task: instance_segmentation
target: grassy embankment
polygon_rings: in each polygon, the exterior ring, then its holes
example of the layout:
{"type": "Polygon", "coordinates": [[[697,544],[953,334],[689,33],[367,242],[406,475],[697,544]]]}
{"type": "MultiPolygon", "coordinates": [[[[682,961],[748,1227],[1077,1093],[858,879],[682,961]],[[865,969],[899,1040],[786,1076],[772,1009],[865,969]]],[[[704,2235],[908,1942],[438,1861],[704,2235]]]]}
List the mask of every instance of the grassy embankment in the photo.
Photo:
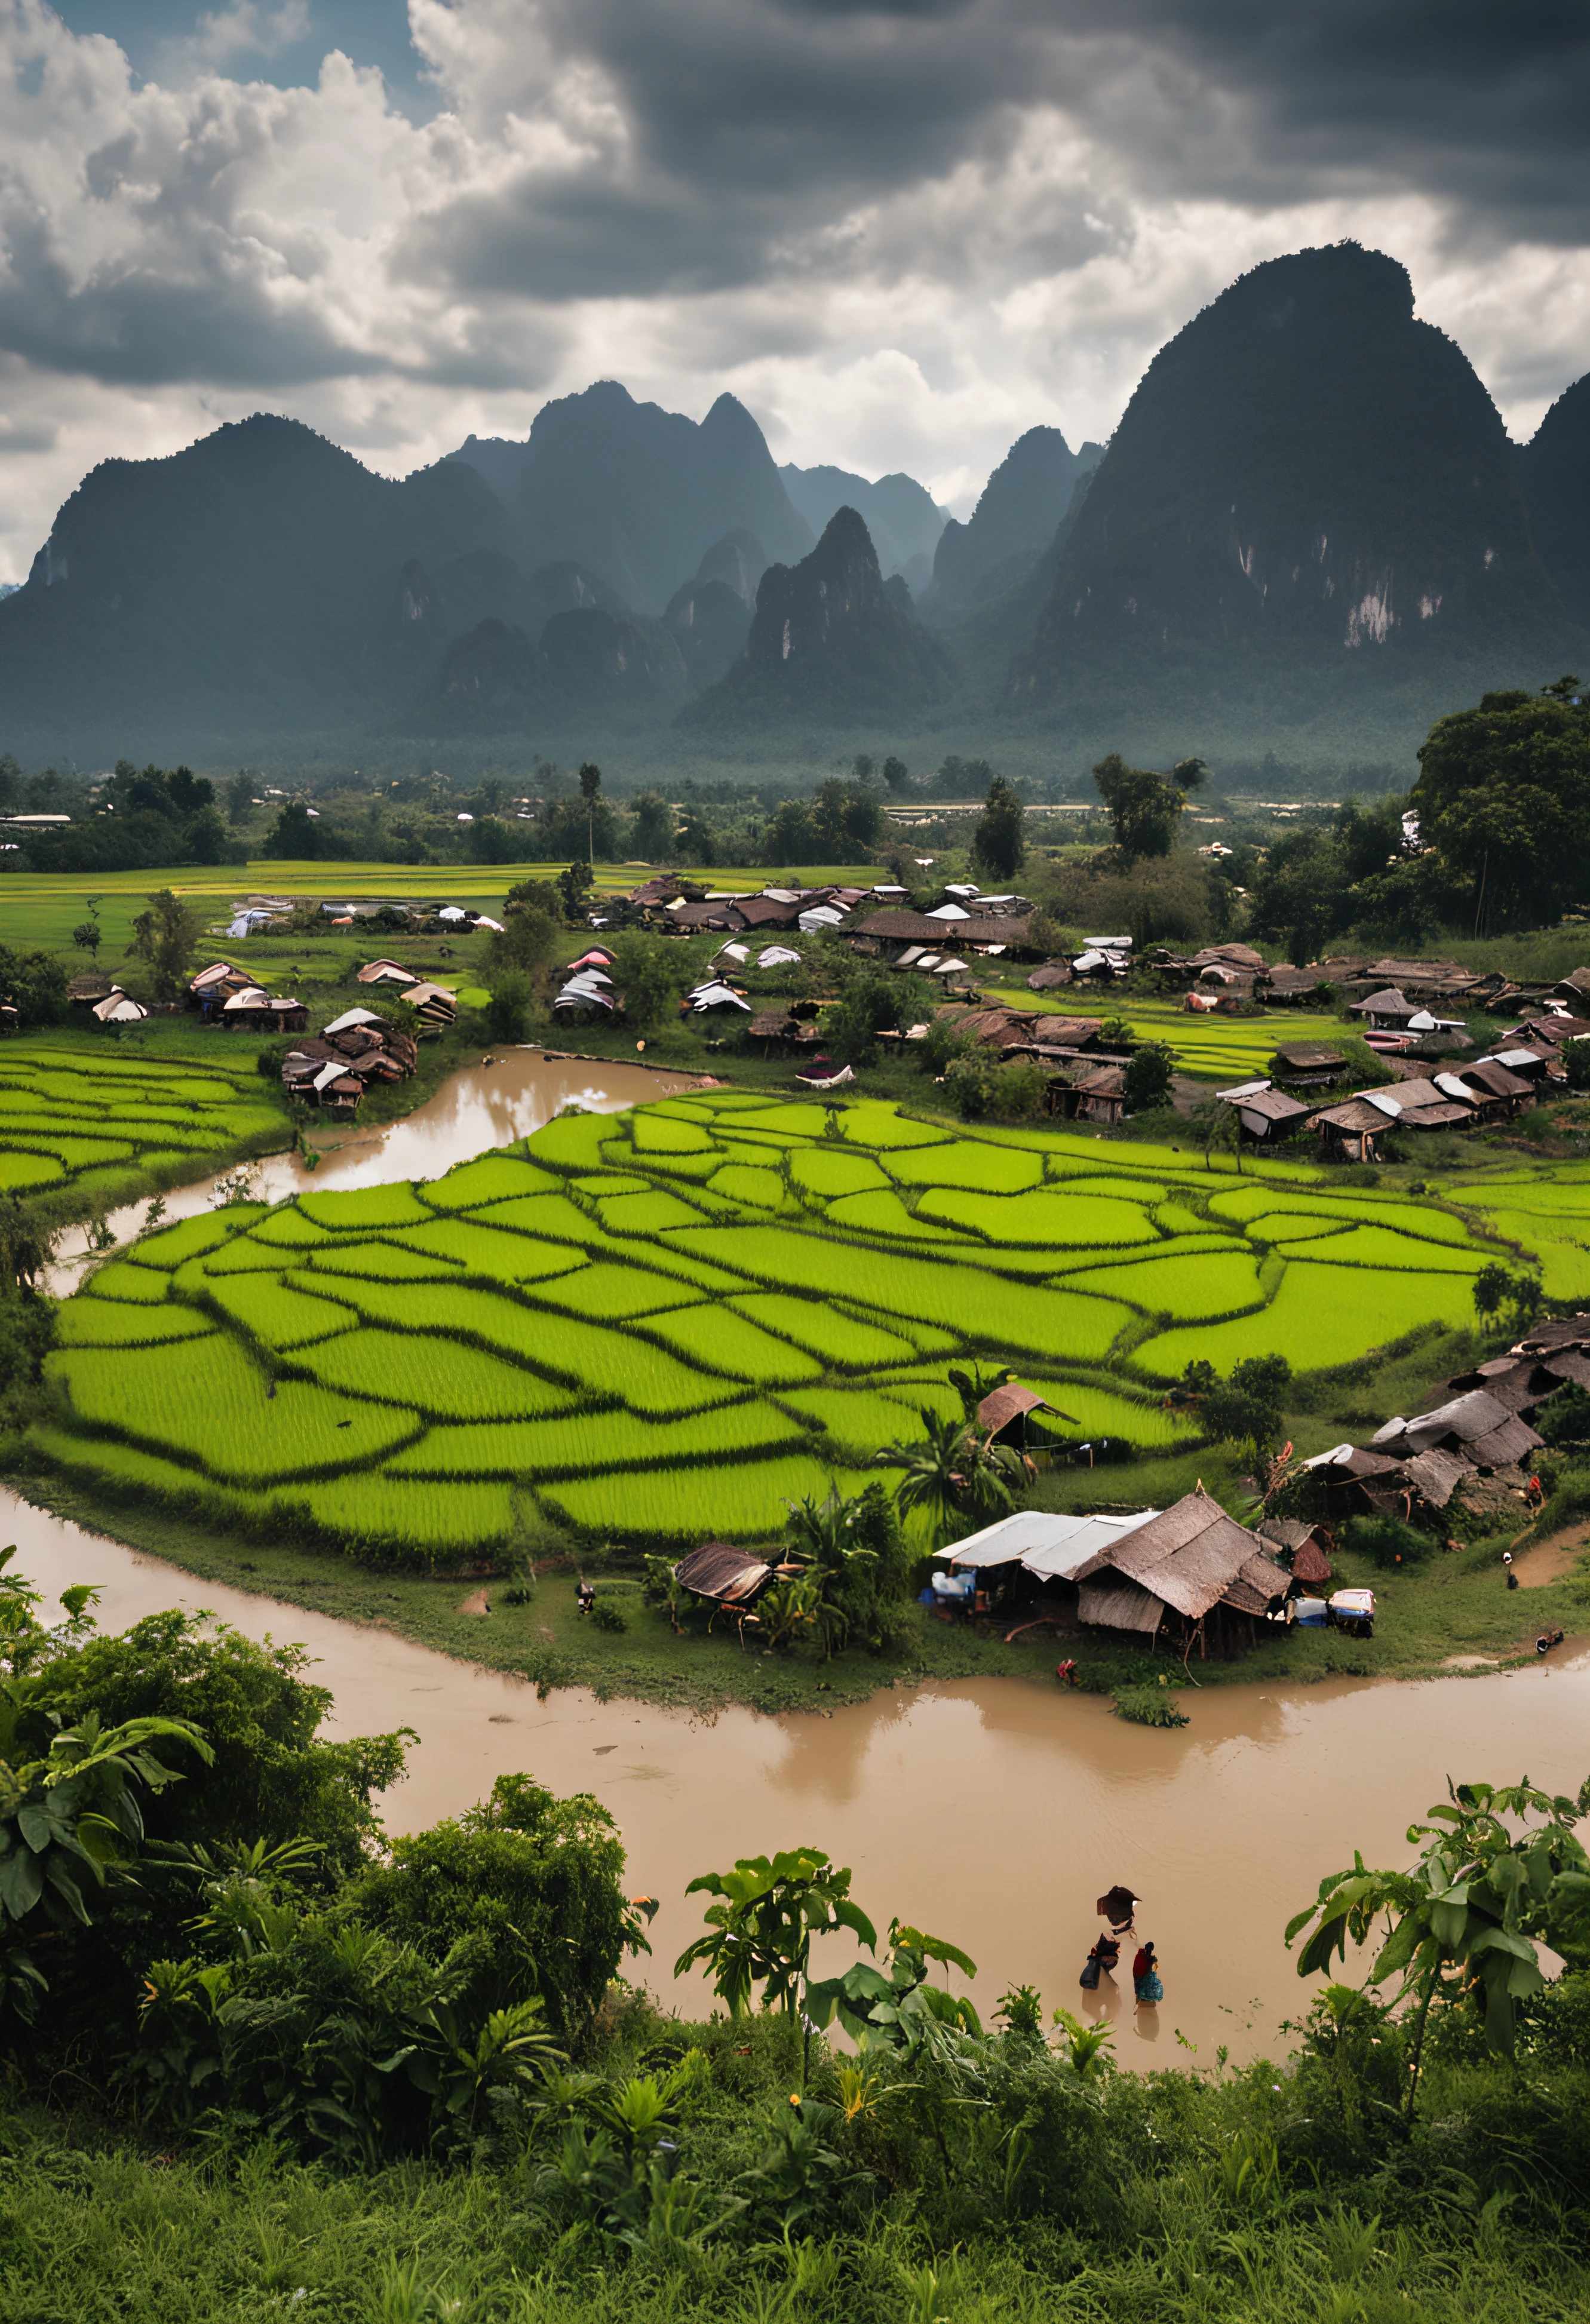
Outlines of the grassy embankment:
{"type": "Polygon", "coordinates": [[[549,2137],[530,2151],[443,2163],[418,2160],[344,2174],[222,2137],[161,2151],[81,2102],[73,2115],[12,2105],[0,2116],[0,2311],[23,2324],[115,2317],[127,2324],[225,2324],[283,2316],[350,2324],[795,2324],[839,2315],[868,2324],[1578,2324],[1590,2306],[1583,2172],[1587,2097],[1584,2038],[1567,2010],[1548,2052],[1518,2070],[1461,2043],[1427,2064],[1418,2118],[1403,2131],[1395,2116],[1397,2070],[1365,2043],[1228,2073],[1216,2061],[1142,2077],[1093,2069],[1068,2095],[1055,2074],[984,2044],[963,2072],[931,2067],[900,2093],[862,2088],[856,2119],[846,2120],[837,2062],[816,2044],[808,2110],[819,2156],[777,2168],[801,2061],[792,2019],[689,2023],[619,2013],[598,2070],[659,2073],[690,2047],[699,2056],[676,2206],[653,2205],[629,2238],[578,2206],[549,2137]],[[1038,2103],[1013,2140],[1007,2132],[1025,2097],[1038,2103]]]}

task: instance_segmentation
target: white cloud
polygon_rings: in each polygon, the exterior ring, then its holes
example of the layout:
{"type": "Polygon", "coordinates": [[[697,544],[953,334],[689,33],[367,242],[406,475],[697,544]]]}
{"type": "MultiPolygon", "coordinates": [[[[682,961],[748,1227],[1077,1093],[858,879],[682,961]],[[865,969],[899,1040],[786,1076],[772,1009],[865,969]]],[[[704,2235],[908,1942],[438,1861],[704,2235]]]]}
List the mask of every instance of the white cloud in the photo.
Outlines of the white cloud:
{"type": "Polygon", "coordinates": [[[419,466],[475,432],[523,435],[542,400],[605,375],[698,417],[728,386],[762,419],[777,457],[913,473],[962,510],[1017,433],[1041,420],[1078,440],[1108,433],[1153,350],[1248,264],[1350,234],[1410,265],[1421,311],[1465,346],[1518,432],[1587,364],[1582,49],[1447,52],[1415,38],[1413,0],[1389,0],[1368,35],[1351,0],[1319,0],[1290,66],[1243,37],[1241,0],[882,0],[866,11],[815,0],[409,0],[412,32],[438,98],[430,120],[408,119],[374,72],[334,51],[307,88],[248,78],[251,63],[305,36],[304,0],[233,0],[140,84],[113,41],[71,33],[40,0],[0,0],[0,576],[21,577],[59,503],[97,457],[167,453],[217,422],[263,407],[292,412],[389,473],[419,466]]]}

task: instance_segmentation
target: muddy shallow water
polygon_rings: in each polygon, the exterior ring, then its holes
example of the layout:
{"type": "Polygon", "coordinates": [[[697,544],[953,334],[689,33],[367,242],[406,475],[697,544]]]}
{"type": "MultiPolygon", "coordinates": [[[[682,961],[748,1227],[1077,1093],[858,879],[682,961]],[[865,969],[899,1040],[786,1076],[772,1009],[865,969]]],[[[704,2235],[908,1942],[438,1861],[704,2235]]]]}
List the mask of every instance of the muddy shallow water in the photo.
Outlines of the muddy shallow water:
{"type": "Polygon", "coordinates": [[[1076,1978],[1097,1926],[1092,1900],[1116,1879],[1142,1893],[1139,1929],[1159,1944],[1167,1997],[1158,2012],[1135,2013],[1129,1987],[1105,1997],[1127,2063],[1189,2063],[1174,2039],[1179,2028],[1207,2063],[1223,2042],[1239,2057],[1277,2045],[1280,2020],[1301,2015],[1308,1997],[1280,1942],[1284,1923],[1358,1847],[1373,1863],[1407,1860],[1406,1823],[1443,1795],[1446,1777],[1533,1781],[1572,1792],[1590,1768],[1590,1641],[1572,1641],[1550,1665],[1511,1674],[1402,1684],[1240,1685],[1187,1694],[1192,1725],[1169,1733],[1123,1724],[1101,1702],[1008,1679],[887,1692],[865,1706],[772,1719],[736,1708],[708,1718],[569,1691],[541,1703],[524,1682],[459,1663],[399,1637],[191,1579],[163,1563],[40,1512],[0,1495],[0,1538],[19,1542],[19,1566],[51,1591],[80,1579],[102,1587],[101,1622],[113,1629],[171,1603],[207,1608],[254,1637],[306,1642],[337,1702],[330,1729],[343,1735],[410,1725],[420,1733],[407,1777],[384,1803],[390,1830],[411,1830],[469,1806],[501,1772],[528,1770],[559,1791],[590,1790],[615,1813],[626,1839],[632,1890],[661,1896],[647,1981],[668,1998],[671,1960],[699,1928],[698,1903],[681,1895],[688,1879],[743,1855],[813,1841],[855,1868],[855,1893],[882,1927],[893,1913],[957,1941],[981,1966],[974,1994],[985,2016],[1009,1983],[1037,1983],[1049,2002],[1081,2006],[1076,1978]]]}
{"type": "MultiPolygon", "coordinates": [[[[487,1051],[495,1061],[459,1068],[436,1093],[402,1120],[382,1126],[354,1124],[327,1136],[316,1167],[309,1170],[296,1150],[267,1156],[255,1166],[254,1184],[260,1199],[280,1202],[300,1192],[435,1178],[462,1161],[541,1129],[568,1103],[607,1112],[701,1085],[703,1077],[617,1062],[550,1056],[535,1047],[487,1051]]],[[[49,1287],[61,1296],[72,1290],[88,1249],[85,1231],[76,1229],[61,1238],[49,1287]]],[[[172,1220],[207,1210],[215,1200],[215,1172],[165,1194],[165,1216],[172,1220]]],[[[112,1213],[107,1222],[119,1242],[137,1232],[148,1211],[145,1200],[112,1213]]]]}

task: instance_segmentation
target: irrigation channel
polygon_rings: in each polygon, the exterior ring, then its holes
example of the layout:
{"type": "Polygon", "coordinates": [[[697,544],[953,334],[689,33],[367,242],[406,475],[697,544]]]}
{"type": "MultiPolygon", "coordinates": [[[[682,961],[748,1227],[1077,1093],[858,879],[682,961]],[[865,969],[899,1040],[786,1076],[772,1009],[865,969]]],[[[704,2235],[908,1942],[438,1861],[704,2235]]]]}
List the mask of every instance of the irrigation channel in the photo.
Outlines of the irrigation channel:
{"type": "MultiPolygon", "coordinates": [[[[0,1540],[16,1540],[19,1569],[50,1591],[83,1581],[101,1589],[100,1620],[113,1629],[172,1604],[208,1610],[252,1637],[305,1642],[336,1702],[329,1729],[340,1736],[411,1726],[421,1738],[383,1810],[393,1833],[467,1809],[502,1772],[527,1771],[560,1792],[594,1792],[624,1829],[633,1891],[661,1898],[642,1975],[661,1998],[697,2007],[705,1997],[671,1983],[670,1961],[699,1928],[699,1900],[682,1895],[690,1877],[744,1855],[812,1841],[855,1868],[855,1892],[882,1927],[893,1914],[957,1941],[980,1964],[973,1996],[986,2018],[1008,1984],[1035,1983],[1049,2003],[1095,2012],[1076,1980],[1098,1924],[1092,1901],[1117,1879],[1142,1894],[1138,1929],[1159,1945],[1167,1997],[1158,2011],[1135,2012],[1127,1978],[1102,1998],[1128,2066],[1188,2063],[1178,2031],[1208,2066],[1225,2043],[1236,2060],[1288,2046],[1281,2022],[1301,2017],[1309,1999],[1280,1941],[1284,1923],[1358,1848],[1372,1863],[1407,1860],[1406,1824],[1443,1795],[1447,1778],[1530,1779],[1570,1793],[1590,1771],[1590,1639],[1570,1641],[1539,1669],[1410,1683],[1340,1681],[1310,1686],[1234,1685],[1187,1694],[1192,1725],[1165,1731],[1123,1723],[1105,1702],[1012,1679],[889,1690],[864,1706],[770,1719],[743,1709],[707,1717],[565,1690],[541,1702],[528,1683],[455,1660],[392,1635],[208,1582],[0,1492],[0,1540]]],[[[570,1101],[607,1111],[692,1085],[693,1077],[508,1050],[493,1065],[463,1069],[412,1116],[376,1131],[352,1130],[310,1170],[291,1153],[260,1165],[259,1193],[277,1201],[300,1189],[426,1177],[541,1126],[570,1101]]],[[[214,1197],[209,1179],[166,1196],[169,1217],[205,1209],[214,1197]]],[[[65,1251],[55,1288],[72,1288],[81,1249],[65,1251]]],[[[138,1229],[143,1204],[111,1219],[119,1240],[138,1229]]]]}
{"type": "Polygon", "coordinates": [[[1158,2011],[1135,2012],[1129,1985],[1104,1996],[1126,2065],[1189,2064],[1178,2028],[1207,2066],[1223,2043],[1237,2059],[1289,2047],[1280,2021],[1302,2016],[1308,1997],[1280,1942],[1284,1923],[1357,1848],[1374,1864],[1407,1861],[1406,1823],[1443,1795],[1447,1774],[1575,1790],[1590,1766],[1590,1640],[1574,1641],[1538,1669],[1409,1683],[1339,1681],[1311,1686],[1234,1685],[1188,1695],[1193,1723],[1183,1730],[1150,1730],[1118,1720],[1105,1703],[1011,1678],[889,1691],[863,1706],[769,1719],[742,1709],[705,1717],[566,1690],[541,1702],[527,1682],[458,1661],[399,1637],[190,1577],[3,1493],[0,1537],[19,1543],[18,1567],[51,1592],[81,1580],[101,1588],[100,1620],[114,1629],[171,1604],[208,1610],[254,1637],[305,1642],[336,1702],[329,1729],[342,1736],[410,1725],[421,1738],[383,1806],[394,1833],[466,1810],[504,1772],[526,1770],[560,1792],[594,1792],[624,1830],[633,1891],[661,1898],[644,1978],[661,1999],[699,2006],[702,1995],[671,1984],[670,1961],[698,1930],[700,1900],[683,1896],[688,1879],[743,1855],[815,1841],[855,1868],[855,1892],[882,1926],[893,1913],[959,1942],[980,1965],[973,1996],[986,2016],[1006,1985],[1025,1981],[1078,2011],[1077,1973],[1097,1928],[1092,1902],[1116,1879],[1142,1893],[1138,1928],[1160,1945],[1167,1999],[1158,2011]]]}

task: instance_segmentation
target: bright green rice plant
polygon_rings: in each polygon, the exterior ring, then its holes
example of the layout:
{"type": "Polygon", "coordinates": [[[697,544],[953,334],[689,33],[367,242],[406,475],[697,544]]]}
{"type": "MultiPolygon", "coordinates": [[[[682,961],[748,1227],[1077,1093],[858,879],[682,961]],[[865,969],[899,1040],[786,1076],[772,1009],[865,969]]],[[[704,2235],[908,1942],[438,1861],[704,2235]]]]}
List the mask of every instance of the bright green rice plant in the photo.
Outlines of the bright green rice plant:
{"type": "Polygon", "coordinates": [[[829,1305],[804,1301],[786,1293],[745,1294],[732,1303],[736,1310],[766,1331],[810,1352],[832,1369],[860,1371],[908,1360],[919,1351],[914,1342],[874,1321],[862,1321],[829,1305]]]}
{"type": "Polygon", "coordinates": [[[829,1199],[846,1195],[886,1190],[890,1182],[876,1161],[864,1154],[854,1152],[829,1141],[793,1151],[790,1166],[791,1182],[799,1190],[818,1198],[829,1199]]]}
{"type": "Polygon", "coordinates": [[[337,1396],[307,1382],[269,1379],[229,1337],[217,1335],[144,1349],[60,1350],[46,1360],[48,1371],[65,1387],[74,1416],[93,1426],[131,1438],[156,1452],[185,1456],[227,1482],[258,1486],[296,1475],[325,1472],[374,1459],[419,1432],[414,1416],[337,1396]]]}
{"type": "Polygon", "coordinates": [[[1178,1379],[1193,1358],[1206,1358],[1222,1375],[1244,1356],[1282,1353],[1299,1373],[1349,1362],[1427,1327],[1457,1328],[1473,1321],[1472,1296],[1468,1277],[1444,1273],[1398,1272],[1377,1276],[1299,1258],[1288,1261],[1278,1293],[1262,1314],[1216,1324],[1178,1328],[1145,1341],[1128,1359],[1132,1369],[1166,1381],[1178,1379]]]}
{"type": "Polygon", "coordinates": [[[586,1264],[555,1281],[537,1284],[536,1299],[594,1321],[615,1322],[679,1305],[687,1289],[676,1277],[652,1271],[650,1268],[602,1261],[586,1264]]]}
{"type": "Polygon", "coordinates": [[[985,1194],[1012,1194],[1037,1187],[1043,1178],[1042,1158],[1033,1152],[998,1147],[968,1138],[951,1144],[891,1154],[887,1165],[891,1176],[902,1186],[951,1187],[985,1194]]]}
{"type": "Polygon", "coordinates": [[[481,1480],[454,1482],[365,1474],[298,1488],[280,1498],[304,1510],[314,1524],[335,1539],[353,1545],[356,1554],[393,1550],[415,1554],[420,1563],[497,1548],[510,1537],[513,1528],[513,1489],[503,1483],[481,1480]]]}
{"type": "Polygon", "coordinates": [[[995,1243],[1031,1244],[1051,1248],[1117,1246],[1158,1240],[1144,1210],[1132,1201],[1062,1189],[1044,1189],[1010,1196],[978,1194],[957,1189],[932,1189],[923,1195],[919,1215],[984,1236],[995,1243]]]}
{"type": "Polygon", "coordinates": [[[359,1318],[353,1307],[265,1276],[251,1273],[213,1280],[207,1286],[208,1296],[226,1317],[270,1350],[284,1351],[318,1342],[335,1333],[356,1328],[359,1318]]]}
{"type": "Polygon", "coordinates": [[[461,1282],[464,1271],[461,1264],[404,1241],[373,1240],[363,1241],[335,1243],[310,1250],[301,1256],[316,1273],[330,1278],[367,1280],[392,1283],[416,1283],[439,1280],[455,1284],[461,1282]]]}
{"type": "Polygon", "coordinates": [[[126,1259],[113,1259],[96,1268],[79,1296],[89,1293],[97,1299],[152,1305],[165,1300],[168,1287],[167,1277],[159,1270],[133,1266],[126,1259]]]}
{"type": "Polygon", "coordinates": [[[237,1204],[185,1219],[140,1239],[126,1254],[137,1263],[173,1271],[195,1257],[218,1250],[264,1215],[264,1204],[237,1204]]]}
{"type": "Polygon", "coordinates": [[[794,1455],[726,1467],[710,1464],[696,1470],[671,1470],[656,1479],[629,1471],[548,1486],[539,1496],[550,1513],[575,1526],[613,1540],[695,1543],[716,1530],[732,1538],[760,1540],[777,1536],[788,1523],[790,1503],[809,1497],[823,1500],[836,1480],[833,1472],[812,1455],[794,1455]]]}
{"type": "Polygon", "coordinates": [[[824,1367],[814,1356],[763,1330],[731,1307],[698,1305],[646,1316],[638,1328],[661,1342],[693,1366],[725,1374],[732,1379],[765,1386],[818,1379],[824,1367]]]}
{"type": "Polygon", "coordinates": [[[338,1335],[300,1351],[295,1360],[331,1389],[381,1400],[380,1408],[395,1410],[404,1436],[418,1433],[420,1414],[439,1420],[513,1420],[571,1407],[573,1400],[565,1390],[528,1370],[467,1344],[430,1335],[374,1327],[338,1335]]]}
{"type": "Polygon", "coordinates": [[[301,1194],[297,1204],[302,1214],[318,1224],[340,1233],[376,1231],[427,1223],[433,1215],[431,1209],[419,1199],[411,1185],[401,1184],[328,1190],[301,1194]]]}
{"type": "Polygon", "coordinates": [[[437,1180],[422,1184],[415,1189],[425,1205],[447,1213],[467,1210],[525,1194],[556,1191],[560,1182],[555,1175],[524,1157],[492,1153],[457,1167],[437,1180]]]}
{"type": "Polygon", "coordinates": [[[671,1421],[648,1422],[626,1411],[579,1412],[538,1421],[436,1426],[385,1464],[386,1474],[538,1479],[591,1475],[629,1468],[652,1471],[719,1460],[753,1458],[798,1448],[805,1439],[800,1426],[771,1406],[741,1401],[671,1421]]]}
{"type": "Polygon", "coordinates": [[[603,1226],[608,1233],[622,1235],[649,1235],[695,1223],[701,1215],[674,1194],[660,1189],[644,1194],[622,1195],[598,1201],[597,1211],[603,1226]]]}
{"type": "Polygon", "coordinates": [[[782,1177],[772,1168],[728,1162],[716,1168],[708,1184],[712,1192],[732,1202],[771,1212],[790,1207],[788,1193],[782,1177]]]}
{"type": "Polygon", "coordinates": [[[600,1165],[602,1143],[613,1136],[613,1124],[605,1115],[576,1113],[560,1117],[534,1134],[532,1153],[537,1163],[560,1172],[590,1171],[600,1165]]]}
{"type": "Polygon", "coordinates": [[[570,1245],[552,1243],[511,1229],[500,1229],[472,1215],[444,1220],[404,1234],[398,1247],[408,1252],[442,1260],[468,1275],[495,1281],[523,1282],[566,1275],[585,1266],[583,1252],[570,1245]]]}
{"type": "Polygon", "coordinates": [[[1114,1266],[1088,1268],[1061,1279],[1126,1301],[1151,1314],[1169,1316],[1181,1323],[1234,1315],[1257,1307],[1262,1301],[1257,1258],[1245,1252],[1181,1253],[1172,1245],[1164,1247],[1167,1255],[1114,1266]]]}
{"type": "Polygon", "coordinates": [[[157,1305],[83,1296],[64,1302],[57,1314],[57,1337],[60,1346],[111,1348],[151,1345],[168,1341],[196,1338],[216,1329],[208,1318],[166,1301],[157,1305]]]}

